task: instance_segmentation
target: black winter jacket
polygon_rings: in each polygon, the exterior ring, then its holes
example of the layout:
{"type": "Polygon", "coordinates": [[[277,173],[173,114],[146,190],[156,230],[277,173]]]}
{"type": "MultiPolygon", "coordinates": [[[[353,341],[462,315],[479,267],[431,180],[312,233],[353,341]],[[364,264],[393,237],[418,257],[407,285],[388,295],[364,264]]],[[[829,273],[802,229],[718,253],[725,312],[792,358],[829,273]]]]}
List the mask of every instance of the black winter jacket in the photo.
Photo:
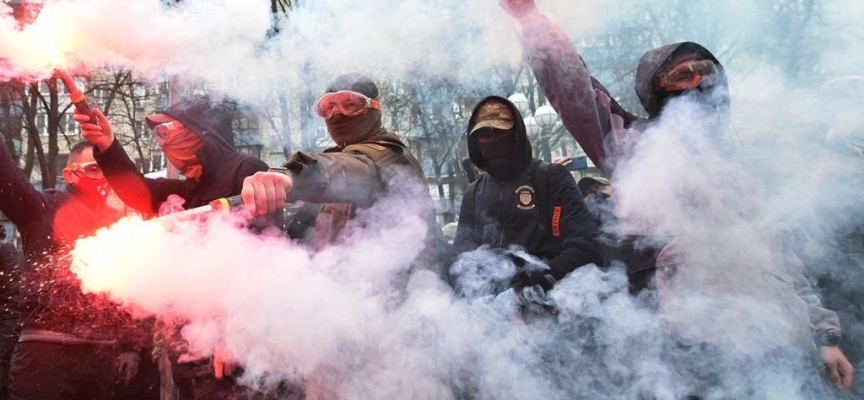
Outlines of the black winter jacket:
{"type": "Polygon", "coordinates": [[[96,203],[73,187],[69,186],[61,190],[50,189],[42,191],[36,190],[12,159],[4,142],[0,142],[0,209],[17,227],[22,236],[26,262],[21,272],[20,298],[21,326],[25,328],[35,328],[70,334],[89,340],[113,340],[118,338],[122,331],[133,327],[131,318],[105,296],[82,292],[80,281],[70,269],[71,260],[70,252],[78,238],[92,235],[97,229],[108,226],[120,219],[121,214],[103,203],[96,203]]]}
{"type": "Polygon", "coordinates": [[[232,141],[231,120],[232,110],[222,104],[213,106],[207,98],[191,98],[170,108],[163,113],[175,118],[204,139],[205,144],[196,154],[202,165],[203,171],[199,181],[170,179],[152,179],[143,177],[116,139],[107,151],[102,152],[94,148],[94,156],[114,189],[122,200],[129,206],[149,215],[156,215],[160,206],[172,193],[186,199],[183,208],[188,209],[202,206],[217,199],[241,194],[243,180],[256,172],[269,170],[267,164],[253,157],[236,152],[232,141]]]}
{"type": "MultiPolygon", "coordinates": [[[[575,180],[564,166],[549,163],[546,167],[546,191],[542,194],[535,186],[535,174],[544,169],[538,167],[541,161],[531,158],[531,150],[524,126],[514,105],[504,98],[492,97],[509,105],[516,118],[514,129],[517,136],[517,155],[512,162],[521,168],[501,172],[490,171],[472,184],[466,193],[467,198],[463,199],[453,250],[459,253],[485,245],[498,249],[506,249],[512,245],[521,246],[529,253],[547,261],[553,277],[558,281],[577,268],[590,263],[601,264],[602,258],[597,239],[597,227],[595,219],[587,210],[575,180]]],[[[486,167],[474,135],[468,135],[469,154],[475,165],[486,167]]],[[[479,103],[474,113],[486,102],[488,98],[479,103]]],[[[473,115],[468,127],[473,126],[473,115]]]]}

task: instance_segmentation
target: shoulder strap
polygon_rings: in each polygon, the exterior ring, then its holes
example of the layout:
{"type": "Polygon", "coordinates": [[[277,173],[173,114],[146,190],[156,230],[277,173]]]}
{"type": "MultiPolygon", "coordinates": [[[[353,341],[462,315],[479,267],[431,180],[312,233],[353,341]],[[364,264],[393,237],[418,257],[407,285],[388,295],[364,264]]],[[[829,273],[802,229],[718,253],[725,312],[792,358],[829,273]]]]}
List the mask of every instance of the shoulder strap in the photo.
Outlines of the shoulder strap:
{"type": "Polygon", "coordinates": [[[375,141],[373,142],[363,142],[345,147],[341,152],[355,152],[363,154],[373,159],[376,165],[382,168],[386,168],[394,164],[405,162],[415,169],[418,175],[425,181],[422,166],[408,149],[396,143],[385,141],[375,141]]]}
{"type": "Polygon", "coordinates": [[[537,199],[538,204],[548,218],[551,214],[546,206],[551,203],[549,200],[547,172],[549,164],[539,159],[535,164],[534,170],[532,174],[533,185],[536,192],[538,194],[537,199]]]}
{"type": "Polygon", "coordinates": [[[471,183],[467,188],[463,194],[462,207],[468,207],[468,211],[469,209],[473,213],[477,212],[474,208],[475,204],[475,200],[476,186],[479,183],[480,179],[478,179],[471,183]]]}
{"type": "Polygon", "coordinates": [[[552,233],[554,237],[560,237],[560,223],[561,207],[553,204],[548,188],[548,168],[550,164],[539,159],[535,166],[532,177],[535,190],[538,195],[536,196],[537,202],[545,219],[550,222],[552,233]]]}

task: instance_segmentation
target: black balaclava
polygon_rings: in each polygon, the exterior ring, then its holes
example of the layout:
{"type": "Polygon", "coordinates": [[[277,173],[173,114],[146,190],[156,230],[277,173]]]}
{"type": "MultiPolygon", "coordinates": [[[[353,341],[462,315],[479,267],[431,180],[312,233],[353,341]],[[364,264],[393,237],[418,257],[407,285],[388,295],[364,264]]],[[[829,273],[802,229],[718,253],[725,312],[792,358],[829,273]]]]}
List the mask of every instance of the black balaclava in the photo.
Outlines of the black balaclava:
{"type": "Polygon", "coordinates": [[[484,170],[493,177],[500,180],[506,180],[515,176],[526,167],[532,158],[532,151],[521,115],[516,107],[507,99],[496,96],[490,96],[480,101],[473,111],[468,126],[468,147],[470,160],[478,167],[484,170]],[[500,124],[491,121],[499,118],[487,116],[481,112],[486,104],[491,102],[500,103],[505,109],[500,111],[508,115],[501,117],[508,121],[512,121],[512,125],[508,123],[500,124]],[[482,148],[478,139],[478,133],[483,129],[497,129],[510,131],[482,148]],[[498,166],[491,166],[484,156],[484,152],[494,151],[498,150],[508,152],[510,161],[504,165],[498,166]],[[509,129],[504,129],[508,126],[512,126],[509,129]]]}
{"type": "MultiPolygon", "coordinates": [[[[338,146],[344,147],[361,142],[370,138],[382,131],[381,110],[369,109],[366,113],[351,117],[337,113],[331,118],[325,120],[328,132],[338,146]]],[[[378,87],[370,78],[358,73],[348,73],[340,76],[333,80],[326,89],[326,93],[332,93],[347,90],[362,94],[372,99],[377,99],[379,95],[378,87]]]]}

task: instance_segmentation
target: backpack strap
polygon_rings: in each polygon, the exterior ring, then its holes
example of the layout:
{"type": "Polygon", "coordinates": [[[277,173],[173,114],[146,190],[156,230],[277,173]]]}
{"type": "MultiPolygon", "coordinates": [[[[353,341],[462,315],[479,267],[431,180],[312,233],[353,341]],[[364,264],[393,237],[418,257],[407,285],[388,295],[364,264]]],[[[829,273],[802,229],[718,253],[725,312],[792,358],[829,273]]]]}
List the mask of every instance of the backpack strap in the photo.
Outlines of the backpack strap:
{"type": "MultiPolygon", "coordinates": [[[[476,217],[475,200],[476,186],[480,180],[480,178],[471,183],[467,188],[463,194],[462,203],[461,207],[463,208],[467,207],[467,209],[471,211],[471,213],[475,215],[475,223],[477,219],[476,217]]],[[[470,229],[475,230],[477,226],[472,226],[470,229]]]]}
{"type": "Polygon", "coordinates": [[[538,193],[537,202],[546,220],[550,222],[552,233],[555,238],[560,237],[560,218],[562,209],[560,205],[554,205],[551,198],[548,188],[548,168],[550,164],[541,160],[536,161],[532,177],[533,183],[536,193],[538,193]]]}

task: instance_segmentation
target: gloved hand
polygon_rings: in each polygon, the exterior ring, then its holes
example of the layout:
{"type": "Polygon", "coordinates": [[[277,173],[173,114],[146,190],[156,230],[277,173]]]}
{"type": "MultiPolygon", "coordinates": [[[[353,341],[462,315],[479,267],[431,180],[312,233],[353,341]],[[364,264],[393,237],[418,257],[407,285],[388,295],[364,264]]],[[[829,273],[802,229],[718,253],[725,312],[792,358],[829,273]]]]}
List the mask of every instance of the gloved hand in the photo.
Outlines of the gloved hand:
{"type": "Polygon", "coordinates": [[[232,355],[228,349],[222,346],[218,346],[215,351],[213,360],[214,374],[217,379],[221,379],[225,376],[230,376],[238,369],[239,365],[236,363],[231,361],[232,355]]]}
{"type": "Polygon", "coordinates": [[[115,138],[110,124],[102,112],[97,109],[93,108],[92,112],[98,121],[98,125],[89,123],[90,115],[80,114],[76,108],[72,118],[79,123],[81,127],[83,137],[90,142],[103,151],[107,150],[113,142],[115,138]]]}
{"type": "Polygon", "coordinates": [[[551,290],[556,281],[548,269],[546,270],[530,270],[527,268],[521,268],[515,273],[511,279],[511,285],[516,293],[521,293],[522,289],[534,286],[540,286],[545,291],[551,290]]]}
{"type": "Polygon", "coordinates": [[[126,386],[128,386],[133,378],[137,375],[142,356],[136,352],[124,352],[119,355],[116,361],[116,371],[119,378],[123,381],[126,386]]]}

